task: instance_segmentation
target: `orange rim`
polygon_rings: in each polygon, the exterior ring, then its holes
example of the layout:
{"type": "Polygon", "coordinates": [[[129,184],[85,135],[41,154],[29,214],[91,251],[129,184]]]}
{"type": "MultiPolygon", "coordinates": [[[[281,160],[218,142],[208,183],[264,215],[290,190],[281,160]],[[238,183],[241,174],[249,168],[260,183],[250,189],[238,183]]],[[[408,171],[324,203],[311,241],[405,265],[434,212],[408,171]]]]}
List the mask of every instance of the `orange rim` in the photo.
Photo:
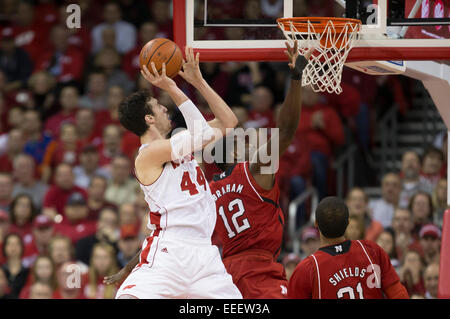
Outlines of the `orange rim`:
{"type": "Polygon", "coordinates": [[[316,33],[322,33],[325,31],[326,27],[330,21],[332,21],[335,29],[336,33],[341,33],[344,29],[346,25],[349,23],[358,28],[354,31],[359,31],[361,27],[362,23],[360,20],[356,19],[343,18],[325,17],[293,17],[289,18],[281,18],[277,19],[278,23],[283,25],[285,31],[291,31],[291,23],[296,28],[298,32],[305,33],[309,32],[308,26],[308,22],[313,25],[316,33]]]}

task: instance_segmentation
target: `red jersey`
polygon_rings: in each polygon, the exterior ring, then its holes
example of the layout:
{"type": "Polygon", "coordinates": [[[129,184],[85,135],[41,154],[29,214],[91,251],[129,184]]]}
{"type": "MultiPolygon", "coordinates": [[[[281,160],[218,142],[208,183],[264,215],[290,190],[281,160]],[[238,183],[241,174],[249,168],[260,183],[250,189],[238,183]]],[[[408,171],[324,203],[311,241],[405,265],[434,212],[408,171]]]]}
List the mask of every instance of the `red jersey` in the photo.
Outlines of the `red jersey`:
{"type": "Polygon", "coordinates": [[[249,162],[235,164],[220,175],[215,175],[210,185],[211,192],[215,201],[218,215],[215,230],[221,237],[223,244],[223,258],[227,257],[249,249],[262,249],[271,252],[275,260],[280,251],[283,235],[284,216],[279,204],[279,188],[276,181],[271,190],[265,190],[257,184],[249,170],[249,162]]]}
{"type": "Polygon", "coordinates": [[[288,291],[288,298],[305,299],[381,299],[386,288],[398,282],[399,278],[395,270],[391,264],[388,256],[384,250],[374,242],[362,240],[352,241],[348,240],[338,244],[320,248],[317,252],[303,260],[296,268],[289,282],[288,291]]]}

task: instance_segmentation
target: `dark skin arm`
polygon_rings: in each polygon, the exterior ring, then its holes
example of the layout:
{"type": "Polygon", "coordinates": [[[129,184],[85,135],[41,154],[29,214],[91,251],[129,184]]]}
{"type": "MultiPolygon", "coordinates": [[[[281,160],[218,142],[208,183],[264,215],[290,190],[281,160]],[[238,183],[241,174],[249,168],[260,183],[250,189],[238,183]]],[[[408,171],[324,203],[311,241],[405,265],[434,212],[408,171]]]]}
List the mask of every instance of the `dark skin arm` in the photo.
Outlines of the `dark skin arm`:
{"type": "MultiPolygon", "coordinates": [[[[289,65],[291,72],[296,74],[296,77],[291,78],[290,85],[287,94],[278,114],[276,126],[279,130],[279,135],[272,135],[268,142],[256,152],[259,152],[268,150],[266,154],[270,154],[271,146],[275,139],[278,139],[279,147],[279,156],[281,157],[291,143],[294,137],[299,124],[301,111],[301,77],[299,77],[313,51],[307,52],[304,57],[300,56],[298,50],[296,41],[293,48],[286,42],[287,49],[285,52],[289,59],[289,65]]],[[[275,174],[261,174],[261,167],[269,165],[260,161],[259,155],[257,161],[250,164],[250,172],[257,183],[264,189],[270,190],[274,186],[275,174]]]]}
{"type": "Polygon", "coordinates": [[[120,282],[127,277],[138,263],[139,261],[139,257],[141,252],[141,248],[134,257],[117,273],[111,276],[107,276],[103,278],[103,283],[107,285],[115,284],[119,282],[120,282]]]}

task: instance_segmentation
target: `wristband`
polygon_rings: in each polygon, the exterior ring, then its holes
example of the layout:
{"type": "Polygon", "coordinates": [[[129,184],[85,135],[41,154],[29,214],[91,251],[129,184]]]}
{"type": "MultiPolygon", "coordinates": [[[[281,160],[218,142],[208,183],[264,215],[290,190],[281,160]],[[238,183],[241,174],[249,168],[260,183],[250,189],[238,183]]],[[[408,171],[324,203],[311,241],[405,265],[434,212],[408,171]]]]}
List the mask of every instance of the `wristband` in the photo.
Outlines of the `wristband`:
{"type": "Polygon", "coordinates": [[[295,67],[295,68],[290,70],[291,72],[291,79],[294,80],[300,80],[302,79],[303,71],[307,65],[308,63],[308,61],[304,56],[300,55],[296,58],[295,67]]]}

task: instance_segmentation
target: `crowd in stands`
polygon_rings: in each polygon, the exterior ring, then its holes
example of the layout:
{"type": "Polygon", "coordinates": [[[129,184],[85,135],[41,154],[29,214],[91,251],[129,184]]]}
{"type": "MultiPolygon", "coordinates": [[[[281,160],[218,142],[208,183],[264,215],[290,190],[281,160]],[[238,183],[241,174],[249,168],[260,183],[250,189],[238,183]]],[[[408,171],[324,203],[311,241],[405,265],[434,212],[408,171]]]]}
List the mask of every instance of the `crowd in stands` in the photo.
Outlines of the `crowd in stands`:
{"type": "MultiPolygon", "coordinates": [[[[171,1],[161,0],[76,1],[56,0],[0,0],[0,298],[113,298],[117,287],[103,285],[103,277],[115,273],[135,255],[144,239],[151,232],[147,228],[148,206],[133,174],[134,157],[140,144],[139,139],[120,125],[118,118],[118,105],[129,93],[142,89],[150,89],[159,102],[170,109],[175,127],[184,126],[183,118],[167,95],[145,81],[139,71],[139,51],[145,43],[156,37],[173,38],[171,1]],[[66,6],[73,2],[81,6],[81,28],[68,28],[66,6]]],[[[446,205],[447,188],[446,171],[447,152],[445,140],[441,146],[424,150],[422,155],[409,150],[403,155],[401,171],[388,173],[381,179],[382,198],[370,200],[362,187],[349,190],[346,197],[351,216],[347,238],[374,240],[387,251],[411,297],[420,298],[436,298],[442,218],[446,205]]],[[[278,177],[282,193],[282,208],[312,185],[317,189],[320,198],[335,194],[335,174],[332,164],[340,150],[351,140],[357,142],[362,151],[372,147],[376,119],[396,103],[403,115],[411,104],[408,93],[412,79],[386,76],[376,78],[345,69],[342,95],[319,94],[305,87],[302,92],[302,111],[300,124],[293,142],[281,159],[278,177]]],[[[289,79],[287,63],[230,62],[226,63],[201,63],[201,69],[204,77],[232,108],[243,128],[275,127],[277,110],[283,101],[289,79]]],[[[211,1],[211,19],[225,19],[238,12],[247,19],[274,18],[282,15],[281,0],[211,1]]],[[[299,207],[297,226],[301,229],[301,255],[293,254],[285,244],[280,259],[289,277],[299,261],[317,250],[320,244],[318,230],[308,223],[310,213],[306,207],[299,207]]],[[[239,37],[271,37],[259,30],[197,28],[196,37],[200,39],[235,39],[239,37]]],[[[295,15],[334,16],[339,9],[324,1],[295,0],[295,15]]],[[[212,115],[207,104],[191,87],[177,76],[176,81],[189,95],[208,120],[212,115]]],[[[213,164],[202,163],[208,181],[220,170],[213,164]]],[[[203,1],[196,1],[196,16],[203,17],[203,1]]]]}

